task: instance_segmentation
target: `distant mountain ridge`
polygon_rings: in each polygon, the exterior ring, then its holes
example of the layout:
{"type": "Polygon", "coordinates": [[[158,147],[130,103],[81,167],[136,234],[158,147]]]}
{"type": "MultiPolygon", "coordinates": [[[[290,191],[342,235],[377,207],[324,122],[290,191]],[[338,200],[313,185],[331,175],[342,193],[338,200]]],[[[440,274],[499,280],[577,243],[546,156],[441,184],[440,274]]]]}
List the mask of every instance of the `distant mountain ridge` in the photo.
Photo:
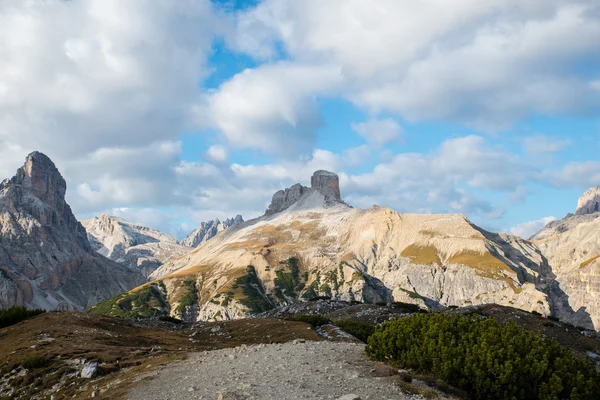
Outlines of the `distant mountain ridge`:
{"type": "Polygon", "coordinates": [[[4,180],[0,185],[0,308],[16,305],[24,305],[34,308],[57,309],[84,309],[102,300],[132,288],[144,282],[143,276],[94,252],[86,236],[86,231],[76,219],[65,199],[67,184],[54,164],[45,154],[34,152],[27,156],[24,166],[19,169],[13,178],[4,180]]]}
{"type": "Polygon", "coordinates": [[[81,222],[87,232],[88,238],[94,250],[107,257],[134,270],[139,270],[146,278],[165,262],[188,253],[192,248],[178,243],[175,237],[157,230],[127,221],[119,217],[103,214],[94,218],[81,222]]]}
{"type": "MultiPolygon", "coordinates": [[[[164,264],[151,275],[152,284],[144,288],[146,295],[158,298],[154,303],[164,305],[154,311],[193,321],[240,318],[258,311],[299,300],[323,296],[346,301],[383,302],[401,301],[435,309],[447,305],[463,306],[491,303],[503,304],[547,315],[551,313],[550,302],[544,290],[549,284],[546,280],[544,258],[533,244],[515,236],[489,233],[473,225],[463,215],[432,215],[402,214],[383,206],[364,210],[352,208],[342,201],[337,174],[318,170],[311,178],[311,188],[298,184],[275,193],[264,216],[231,227],[183,257],[164,264]]],[[[133,314],[137,312],[129,296],[113,300],[110,309],[121,309],[133,314]]]]}
{"type": "Polygon", "coordinates": [[[195,248],[209,240],[215,236],[220,232],[234,225],[244,222],[243,217],[239,214],[232,218],[228,218],[221,222],[219,219],[211,220],[206,222],[202,222],[199,227],[194,230],[194,231],[181,241],[182,245],[192,248],[195,248]]]}

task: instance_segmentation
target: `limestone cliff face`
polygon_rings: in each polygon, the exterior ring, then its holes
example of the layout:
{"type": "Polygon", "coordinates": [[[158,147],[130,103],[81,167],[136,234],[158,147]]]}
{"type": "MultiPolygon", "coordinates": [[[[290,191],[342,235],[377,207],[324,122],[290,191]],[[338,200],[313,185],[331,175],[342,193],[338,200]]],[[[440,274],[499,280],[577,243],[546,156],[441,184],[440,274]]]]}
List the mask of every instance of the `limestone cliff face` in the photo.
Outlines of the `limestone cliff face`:
{"type": "Polygon", "coordinates": [[[157,230],[133,223],[117,217],[104,214],[89,220],[82,221],[93,249],[100,254],[113,260],[133,270],[138,271],[146,278],[164,263],[187,253],[192,248],[178,243],[175,237],[157,230]]]}
{"type": "Polygon", "coordinates": [[[296,184],[287,189],[276,192],[273,197],[271,203],[265,213],[265,215],[271,215],[279,213],[298,203],[316,193],[321,194],[324,198],[323,206],[329,206],[338,203],[342,203],[339,185],[339,177],[335,174],[328,171],[320,170],[315,172],[311,178],[311,188],[296,184]]]}
{"type": "Polygon", "coordinates": [[[579,199],[576,215],[570,214],[563,219],[551,223],[531,238],[547,260],[548,267],[544,273],[545,279],[553,283],[549,288],[553,307],[558,317],[577,326],[600,329],[600,215],[597,204],[600,199],[600,188],[596,187],[589,190],[579,199]]]}
{"type": "Polygon", "coordinates": [[[585,215],[600,212],[600,186],[598,186],[590,189],[581,196],[578,202],[577,210],[576,211],[576,215],[585,215]]]}
{"type": "Polygon", "coordinates": [[[27,157],[25,164],[12,179],[6,179],[0,185],[0,308],[18,305],[51,309],[82,309],[113,295],[133,287],[143,282],[142,276],[95,253],[86,237],[86,231],[76,219],[65,200],[66,182],[50,159],[42,153],[34,152],[27,157]]]}
{"type": "Polygon", "coordinates": [[[338,179],[330,174],[319,173],[313,178],[311,188],[296,185],[282,195],[277,195],[268,212],[262,217],[229,228],[189,254],[162,266],[150,276],[165,288],[164,302],[169,305],[171,314],[191,320],[238,318],[265,307],[318,296],[329,296],[337,299],[376,302],[403,301],[433,308],[451,305],[459,306],[494,303],[516,307],[546,315],[550,314],[550,306],[545,289],[548,284],[542,275],[545,262],[538,249],[529,242],[513,236],[493,234],[479,229],[461,215],[420,215],[399,213],[389,208],[375,207],[365,210],[352,208],[340,201],[338,179]]]}
{"type": "Polygon", "coordinates": [[[214,237],[220,232],[234,225],[244,222],[244,221],[241,215],[237,215],[232,218],[228,218],[223,221],[217,219],[204,222],[182,241],[181,244],[190,247],[197,247],[214,237]]]}

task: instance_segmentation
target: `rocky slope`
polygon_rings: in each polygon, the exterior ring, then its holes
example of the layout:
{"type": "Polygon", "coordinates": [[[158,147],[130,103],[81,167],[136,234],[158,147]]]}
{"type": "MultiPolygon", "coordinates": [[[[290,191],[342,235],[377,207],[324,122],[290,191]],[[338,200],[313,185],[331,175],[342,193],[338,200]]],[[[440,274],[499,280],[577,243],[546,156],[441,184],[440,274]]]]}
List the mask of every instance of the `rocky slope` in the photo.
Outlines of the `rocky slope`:
{"type": "Polygon", "coordinates": [[[385,207],[376,207],[366,210],[352,208],[341,201],[337,175],[324,171],[316,171],[310,188],[299,185],[277,193],[264,216],[232,227],[185,256],[164,265],[150,276],[155,281],[109,304],[103,304],[102,308],[110,313],[137,312],[133,302],[140,298],[152,298],[153,306],[142,307],[139,311],[146,314],[165,313],[190,320],[230,319],[261,311],[302,298],[307,299],[323,296],[349,301],[380,302],[409,302],[432,308],[450,305],[459,306],[490,303],[508,305],[548,315],[550,310],[543,273],[545,262],[538,249],[531,243],[514,236],[489,233],[473,225],[463,215],[426,215],[402,214],[385,207]]]}
{"type": "Polygon", "coordinates": [[[104,214],[89,220],[81,221],[87,232],[87,236],[94,250],[107,257],[134,270],[139,270],[146,278],[165,262],[183,255],[189,252],[192,248],[179,244],[174,236],[141,225],[132,223],[120,218],[104,214]]]}
{"type": "Polygon", "coordinates": [[[182,245],[190,247],[197,247],[215,236],[220,232],[234,225],[244,222],[242,216],[238,214],[233,218],[228,218],[221,222],[219,219],[211,220],[206,222],[202,222],[198,228],[197,228],[181,242],[182,245]]]}
{"type": "Polygon", "coordinates": [[[65,200],[66,182],[50,159],[42,153],[34,152],[27,157],[25,164],[12,179],[6,179],[0,185],[0,308],[16,305],[24,305],[34,308],[57,309],[83,309],[107,298],[141,284],[144,280],[141,275],[94,252],[86,236],[86,231],[76,219],[65,200]]]}
{"type": "Polygon", "coordinates": [[[547,280],[553,283],[549,288],[553,307],[558,317],[577,326],[600,329],[600,214],[598,207],[600,199],[600,187],[589,189],[579,200],[576,215],[570,214],[561,220],[552,222],[531,238],[548,261],[547,280]]]}

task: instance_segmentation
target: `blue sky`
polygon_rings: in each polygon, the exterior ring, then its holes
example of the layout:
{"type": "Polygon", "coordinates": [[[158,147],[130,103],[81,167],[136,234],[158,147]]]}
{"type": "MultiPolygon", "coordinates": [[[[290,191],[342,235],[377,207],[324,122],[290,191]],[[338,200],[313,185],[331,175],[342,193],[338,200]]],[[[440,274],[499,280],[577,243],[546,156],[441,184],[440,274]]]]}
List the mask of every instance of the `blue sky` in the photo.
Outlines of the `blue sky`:
{"type": "Polygon", "coordinates": [[[157,2],[152,8],[142,1],[95,0],[32,2],[8,1],[0,5],[5,28],[0,33],[0,70],[8,71],[0,75],[0,173],[10,177],[30,150],[45,151],[58,165],[69,184],[68,199],[80,219],[106,212],[182,235],[204,220],[243,214],[247,219],[262,214],[275,190],[299,182],[307,185],[313,170],[324,168],[340,173],[343,197],[355,207],[368,207],[375,203],[406,212],[462,213],[484,228],[527,236],[550,220],[574,211],[579,194],[600,182],[600,4],[584,0],[480,1],[339,0],[298,2],[290,0],[157,2]]]}

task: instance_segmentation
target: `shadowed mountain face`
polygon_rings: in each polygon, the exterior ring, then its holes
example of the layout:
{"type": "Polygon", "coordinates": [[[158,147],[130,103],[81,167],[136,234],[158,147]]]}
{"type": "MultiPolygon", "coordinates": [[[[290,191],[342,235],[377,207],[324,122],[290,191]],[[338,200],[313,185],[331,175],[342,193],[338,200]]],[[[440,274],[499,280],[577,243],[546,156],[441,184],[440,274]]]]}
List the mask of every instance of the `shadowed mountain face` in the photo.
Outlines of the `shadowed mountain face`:
{"type": "Polygon", "coordinates": [[[550,296],[555,313],[564,320],[575,325],[600,329],[600,211],[600,187],[596,187],[587,191],[579,199],[576,214],[569,214],[561,220],[553,221],[533,236],[532,240],[548,261],[548,278],[552,280],[553,284],[550,288],[550,296]]]}
{"type": "Polygon", "coordinates": [[[19,169],[13,178],[4,180],[0,185],[0,308],[16,305],[50,309],[83,309],[100,301],[142,283],[145,279],[138,273],[111,261],[95,253],[86,236],[86,231],[76,219],[65,200],[66,182],[50,159],[42,153],[34,152],[27,157],[24,166],[19,169]]]}

